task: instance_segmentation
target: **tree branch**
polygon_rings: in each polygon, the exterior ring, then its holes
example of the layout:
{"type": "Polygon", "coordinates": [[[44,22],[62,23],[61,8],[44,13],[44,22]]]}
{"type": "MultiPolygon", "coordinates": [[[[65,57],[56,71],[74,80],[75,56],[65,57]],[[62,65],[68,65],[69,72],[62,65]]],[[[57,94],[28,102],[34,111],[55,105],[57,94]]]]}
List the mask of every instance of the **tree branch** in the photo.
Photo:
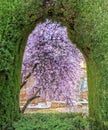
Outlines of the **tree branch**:
{"type": "Polygon", "coordinates": [[[32,100],[33,101],[35,99],[41,97],[36,95],[40,92],[41,89],[38,89],[34,95],[30,98],[29,98],[23,107],[20,111],[22,113],[24,113],[25,110],[32,100]]]}
{"type": "Polygon", "coordinates": [[[33,67],[31,71],[28,75],[24,77],[24,79],[21,84],[20,87],[21,90],[26,83],[27,83],[27,79],[29,79],[37,65],[39,64],[37,62],[33,67]]]}

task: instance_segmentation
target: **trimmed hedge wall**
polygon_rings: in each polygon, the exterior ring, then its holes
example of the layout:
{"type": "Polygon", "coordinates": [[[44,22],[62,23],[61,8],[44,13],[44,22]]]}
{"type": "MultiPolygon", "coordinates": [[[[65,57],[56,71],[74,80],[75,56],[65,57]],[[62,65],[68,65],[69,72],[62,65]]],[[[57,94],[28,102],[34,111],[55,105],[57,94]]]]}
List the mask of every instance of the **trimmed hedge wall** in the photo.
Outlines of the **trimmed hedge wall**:
{"type": "Polygon", "coordinates": [[[49,4],[45,4],[45,0],[28,0],[30,1],[24,0],[1,0],[0,3],[0,129],[2,130],[7,129],[12,124],[14,120],[18,119],[19,115],[19,100],[21,68],[22,59],[25,45],[26,45],[27,38],[30,33],[36,25],[37,23],[42,22],[47,18],[60,22],[64,25],[67,26],[68,30],[69,37],[77,46],[81,50],[84,55],[86,59],[87,65],[88,80],[89,92],[89,110],[91,121],[90,130],[108,130],[108,120],[107,122],[108,116],[108,76],[108,0],[59,0],[55,1],[51,0],[49,4]]]}

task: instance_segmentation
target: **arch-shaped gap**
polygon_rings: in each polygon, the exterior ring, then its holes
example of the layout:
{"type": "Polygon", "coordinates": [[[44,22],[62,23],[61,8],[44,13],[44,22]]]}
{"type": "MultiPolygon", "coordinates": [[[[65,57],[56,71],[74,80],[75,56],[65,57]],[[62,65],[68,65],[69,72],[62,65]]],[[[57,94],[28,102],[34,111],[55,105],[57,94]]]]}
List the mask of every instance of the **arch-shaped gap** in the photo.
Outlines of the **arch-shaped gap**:
{"type": "Polygon", "coordinates": [[[43,107],[50,108],[54,107],[55,103],[57,108],[57,106],[64,106],[68,108],[67,104],[71,106],[71,111],[75,111],[82,112],[82,108],[78,109],[79,106],[84,107],[85,104],[86,106],[86,112],[88,112],[88,94],[87,81],[86,66],[86,62],[81,52],[77,48],[69,39],[67,33],[67,28],[63,26],[59,25],[61,24],[56,22],[51,22],[51,21],[47,19],[46,22],[38,24],[29,36],[28,39],[24,54],[23,62],[22,67],[22,74],[20,98],[20,106],[22,110],[22,112],[24,112],[26,107],[33,108],[38,108],[43,107]],[[40,107],[39,104],[41,102],[45,102],[40,104],[40,107]],[[44,104],[43,106],[41,105],[44,104]]]}

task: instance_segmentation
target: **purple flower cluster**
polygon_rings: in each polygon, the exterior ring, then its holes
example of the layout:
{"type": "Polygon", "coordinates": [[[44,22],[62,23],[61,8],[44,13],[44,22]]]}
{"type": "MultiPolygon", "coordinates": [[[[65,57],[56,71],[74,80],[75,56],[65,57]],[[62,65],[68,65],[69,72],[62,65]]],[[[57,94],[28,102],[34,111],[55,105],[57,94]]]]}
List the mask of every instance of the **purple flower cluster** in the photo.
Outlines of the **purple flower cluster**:
{"type": "Polygon", "coordinates": [[[34,85],[30,87],[30,90],[28,90],[28,98],[30,98],[40,87],[40,91],[39,95],[43,98],[54,100],[64,100],[69,103],[71,103],[75,100],[79,90],[78,85],[78,81],[80,80],[81,74],[83,71],[81,68],[80,64],[83,59],[84,61],[84,59],[81,53],[76,47],[74,44],[72,44],[67,35],[67,31],[66,27],[62,27],[59,23],[54,22],[54,23],[48,20],[45,21],[47,22],[37,25],[36,27],[30,35],[29,35],[24,55],[22,69],[22,81],[26,75],[32,71],[32,76],[34,77],[35,83],[34,85]]]}

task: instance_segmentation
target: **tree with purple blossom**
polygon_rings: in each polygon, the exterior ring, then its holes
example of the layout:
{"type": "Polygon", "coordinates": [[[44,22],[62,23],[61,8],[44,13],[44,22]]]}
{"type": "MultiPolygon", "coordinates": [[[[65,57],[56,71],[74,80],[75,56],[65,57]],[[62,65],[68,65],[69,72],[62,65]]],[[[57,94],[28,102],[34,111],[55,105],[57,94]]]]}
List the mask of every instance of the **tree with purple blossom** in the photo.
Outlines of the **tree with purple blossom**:
{"type": "Polygon", "coordinates": [[[68,37],[66,27],[61,27],[60,23],[52,22],[46,19],[46,22],[38,25],[36,27],[30,35],[29,35],[27,43],[25,50],[22,67],[22,71],[21,88],[26,84],[30,76],[33,76],[35,83],[33,86],[29,87],[29,89],[27,93],[28,100],[24,107],[23,106],[22,112],[25,112],[24,111],[30,102],[34,99],[39,97],[52,100],[63,100],[67,103],[71,105],[74,105],[74,101],[75,101],[79,91],[78,85],[81,75],[83,71],[81,68],[80,64],[83,59],[84,61],[84,59],[81,53],[76,47],[74,44],[72,44],[68,37]]]}

